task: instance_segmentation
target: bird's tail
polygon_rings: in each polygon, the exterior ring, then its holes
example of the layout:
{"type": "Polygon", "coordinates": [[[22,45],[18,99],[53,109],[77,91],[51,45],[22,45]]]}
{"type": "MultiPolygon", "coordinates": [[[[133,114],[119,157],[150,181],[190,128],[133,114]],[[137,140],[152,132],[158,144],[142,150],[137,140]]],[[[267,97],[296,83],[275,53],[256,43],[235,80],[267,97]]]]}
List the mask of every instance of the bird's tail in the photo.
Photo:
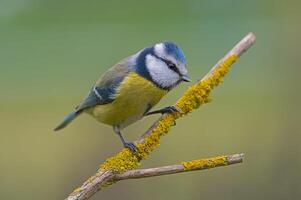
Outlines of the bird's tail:
{"type": "Polygon", "coordinates": [[[54,130],[55,131],[57,131],[64,128],[65,127],[71,122],[80,114],[81,114],[82,110],[76,110],[76,111],[69,113],[63,120],[54,130]]]}

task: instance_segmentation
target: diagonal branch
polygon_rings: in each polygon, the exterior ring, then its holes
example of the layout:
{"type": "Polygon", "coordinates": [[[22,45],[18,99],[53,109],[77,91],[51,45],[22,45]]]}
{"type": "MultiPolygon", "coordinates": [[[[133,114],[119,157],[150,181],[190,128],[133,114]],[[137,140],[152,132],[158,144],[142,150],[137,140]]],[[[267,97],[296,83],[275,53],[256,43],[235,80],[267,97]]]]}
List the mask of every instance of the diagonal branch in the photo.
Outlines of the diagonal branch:
{"type": "MultiPolygon", "coordinates": [[[[225,57],[220,60],[202,79],[188,89],[176,103],[175,106],[181,111],[180,113],[166,114],[164,115],[156,122],[153,125],[136,143],[138,149],[138,153],[134,154],[127,149],[124,149],[114,156],[106,160],[100,167],[96,174],[91,177],[80,187],[74,190],[67,198],[69,200],[79,200],[88,199],[98,191],[109,184],[115,183],[111,181],[117,176],[126,173],[128,173],[139,166],[141,160],[147,158],[150,153],[159,145],[161,137],[168,133],[171,127],[175,124],[175,120],[191,112],[203,104],[210,102],[210,95],[212,90],[221,83],[223,78],[227,73],[234,62],[248,49],[255,43],[255,36],[253,33],[249,33],[227,53],[225,57]]],[[[210,160],[206,160],[205,165],[209,165],[211,164],[210,160]]]]}

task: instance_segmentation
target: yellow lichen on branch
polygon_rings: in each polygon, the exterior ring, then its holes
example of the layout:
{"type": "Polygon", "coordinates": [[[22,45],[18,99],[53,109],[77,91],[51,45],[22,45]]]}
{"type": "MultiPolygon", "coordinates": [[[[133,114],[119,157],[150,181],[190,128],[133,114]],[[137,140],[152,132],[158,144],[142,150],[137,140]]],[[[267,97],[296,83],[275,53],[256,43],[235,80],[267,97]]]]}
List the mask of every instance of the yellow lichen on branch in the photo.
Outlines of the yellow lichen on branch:
{"type": "Polygon", "coordinates": [[[190,112],[194,109],[198,108],[201,105],[210,102],[210,94],[213,88],[217,86],[222,82],[223,78],[228,72],[232,64],[236,61],[238,57],[234,54],[229,56],[226,60],[216,67],[212,74],[209,75],[209,76],[190,87],[178,101],[175,106],[181,110],[180,116],[181,116],[190,112]]]}
{"type": "Polygon", "coordinates": [[[200,169],[204,169],[213,168],[219,166],[227,165],[227,156],[220,156],[216,157],[208,159],[201,159],[184,162],[181,163],[186,171],[188,171],[200,169]]]}
{"type": "Polygon", "coordinates": [[[174,123],[175,118],[171,115],[165,115],[158,123],[157,125],[152,131],[150,135],[146,137],[142,143],[136,144],[138,151],[135,155],[129,150],[125,148],[115,156],[109,158],[101,165],[100,170],[111,170],[118,173],[124,172],[133,169],[137,168],[139,165],[141,160],[147,157],[150,153],[152,151],[159,145],[160,141],[160,137],[167,133],[168,132],[170,128],[174,123]]]}
{"type": "Polygon", "coordinates": [[[180,117],[188,113],[197,108],[201,105],[210,102],[210,94],[213,88],[217,86],[222,82],[223,78],[229,70],[232,64],[236,61],[238,57],[233,54],[228,57],[225,61],[219,64],[209,76],[190,87],[178,101],[175,105],[181,112],[172,114],[167,114],[162,117],[158,122],[149,135],[144,139],[142,143],[137,144],[138,153],[134,154],[130,151],[128,149],[124,149],[116,155],[108,159],[100,166],[100,170],[111,170],[117,173],[120,173],[137,168],[139,165],[141,160],[145,158],[159,145],[161,136],[165,135],[170,129],[174,125],[174,121],[180,117]]]}

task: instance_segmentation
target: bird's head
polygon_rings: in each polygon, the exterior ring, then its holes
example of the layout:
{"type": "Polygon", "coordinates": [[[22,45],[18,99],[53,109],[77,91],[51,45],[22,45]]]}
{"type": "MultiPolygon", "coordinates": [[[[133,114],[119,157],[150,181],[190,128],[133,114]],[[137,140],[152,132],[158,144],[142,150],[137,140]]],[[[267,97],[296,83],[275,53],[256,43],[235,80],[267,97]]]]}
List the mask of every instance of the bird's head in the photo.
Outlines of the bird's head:
{"type": "Polygon", "coordinates": [[[175,44],[171,42],[164,42],[162,43],[158,43],[151,47],[143,49],[138,55],[138,64],[137,62],[138,71],[143,72],[142,75],[146,76],[153,82],[158,86],[164,89],[168,89],[169,90],[173,88],[183,81],[188,82],[190,81],[186,67],[186,60],[182,50],[175,44]]]}

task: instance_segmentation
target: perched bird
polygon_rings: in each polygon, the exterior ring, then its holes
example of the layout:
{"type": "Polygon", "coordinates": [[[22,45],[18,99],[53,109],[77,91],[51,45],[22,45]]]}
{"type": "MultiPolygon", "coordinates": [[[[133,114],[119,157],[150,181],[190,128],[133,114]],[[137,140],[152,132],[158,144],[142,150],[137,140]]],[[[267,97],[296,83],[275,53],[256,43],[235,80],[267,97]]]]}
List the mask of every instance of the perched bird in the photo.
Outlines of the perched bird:
{"type": "Polygon", "coordinates": [[[156,105],[165,94],[183,81],[190,82],[186,67],[186,60],[182,51],[176,44],[169,42],[163,42],[143,49],[137,53],[124,59],[120,62],[111,68],[98,80],[84,99],[75,109],[75,111],[66,116],[62,122],[54,130],[60,130],[66,126],[79,115],[84,112],[90,114],[98,121],[112,126],[114,131],[120,138],[124,147],[129,148],[132,152],[136,152],[137,148],[133,143],[125,141],[120,131],[129,125],[148,115],[159,113],[163,114],[169,112],[177,112],[178,110],[173,106],[169,106],[159,110],[153,111],[149,110],[156,105]]]}

